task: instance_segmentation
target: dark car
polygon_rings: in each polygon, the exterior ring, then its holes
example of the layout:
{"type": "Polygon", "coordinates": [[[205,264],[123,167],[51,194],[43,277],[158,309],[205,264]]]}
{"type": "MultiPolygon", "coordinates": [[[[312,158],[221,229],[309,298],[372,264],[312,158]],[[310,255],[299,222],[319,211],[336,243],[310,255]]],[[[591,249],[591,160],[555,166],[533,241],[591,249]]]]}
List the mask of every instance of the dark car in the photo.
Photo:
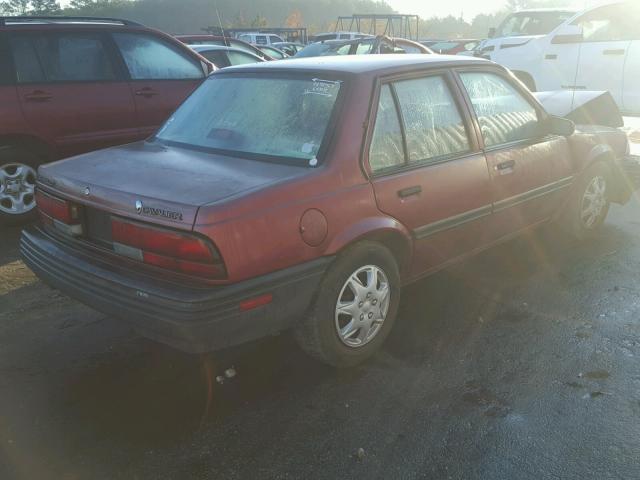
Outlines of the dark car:
{"type": "Polygon", "coordinates": [[[467,52],[472,55],[474,50],[478,47],[481,41],[476,39],[458,39],[454,40],[428,41],[422,43],[436,53],[448,55],[455,55],[467,52]]]}
{"type": "Polygon", "coordinates": [[[225,36],[205,34],[197,34],[193,35],[176,35],[175,38],[185,44],[190,46],[203,45],[217,45],[235,48],[249,52],[262,58],[268,61],[275,59],[255,46],[242,40],[225,36]]]}
{"type": "Polygon", "coordinates": [[[92,150],[142,139],[154,132],[214,68],[208,61],[169,35],[125,20],[60,17],[0,17],[0,223],[25,221],[34,212],[35,204],[34,190],[36,169],[43,162],[92,150]]]}
{"type": "Polygon", "coordinates": [[[431,54],[435,52],[419,43],[404,39],[387,37],[387,36],[360,38],[352,40],[329,40],[313,43],[304,48],[295,55],[296,58],[309,57],[343,55],[380,54],[402,53],[409,54],[431,54]]]}
{"type": "Polygon", "coordinates": [[[230,47],[215,45],[194,45],[191,48],[210,61],[218,68],[226,68],[226,67],[266,61],[262,58],[246,51],[230,47]]]}
{"type": "Polygon", "coordinates": [[[259,45],[256,47],[264,53],[277,60],[287,58],[290,56],[283,51],[273,46],[265,45],[259,45]]]}
{"type": "Polygon", "coordinates": [[[42,224],[24,230],[20,247],[25,262],[47,283],[99,310],[129,322],[144,335],[189,352],[202,352],[241,343],[291,328],[304,350],[329,365],[346,366],[361,362],[379,348],[394,324],[403,286],[551,220],[580,239],[602,226],[611,202],[625,203],[631,196],[617,164],[628,150],[627,137],[619,130],[603,127],[575,133],[572,121],[550,116],[530,93],[509,71],[486,60],[438,55],[375,55],[304,59],[230,67],[212,74],[149,141],[88,154],[41,167],[37,195],[42,224]]]}
{"type": "Polygon", "coordinates": [[[306,46],[300,43],[290,42],[276,42],[271,45],[284,52],[289,56],[294,56],[298,52],[306,46]]]}

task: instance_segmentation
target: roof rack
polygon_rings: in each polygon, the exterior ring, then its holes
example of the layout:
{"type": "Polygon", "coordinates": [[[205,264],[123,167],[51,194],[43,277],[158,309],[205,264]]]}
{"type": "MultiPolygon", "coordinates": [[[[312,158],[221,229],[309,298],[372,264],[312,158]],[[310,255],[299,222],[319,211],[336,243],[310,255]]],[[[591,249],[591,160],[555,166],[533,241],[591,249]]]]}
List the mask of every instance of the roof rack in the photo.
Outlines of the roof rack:
{"type": "Polygon", "coordinates": [[[133,21],[123,19],[103,17],[62,16],[8,16],[4,17],[0,17],[0,26],[4,26],[10,24],[39,23],[49,23],[53,24],[60,23],[92,23],[115,24],[130,26],[142,26],[141,24],[133,21]]]}

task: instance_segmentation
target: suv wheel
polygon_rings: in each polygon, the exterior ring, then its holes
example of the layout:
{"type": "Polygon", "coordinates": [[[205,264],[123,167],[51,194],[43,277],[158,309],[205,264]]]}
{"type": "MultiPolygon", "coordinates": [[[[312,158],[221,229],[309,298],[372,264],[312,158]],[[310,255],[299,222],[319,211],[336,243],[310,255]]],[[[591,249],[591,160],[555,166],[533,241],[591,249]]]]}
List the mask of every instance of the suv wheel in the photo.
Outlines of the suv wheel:
{"type": "Polygon", "coordinates": [[[607,216],[610,205],[609,195],[610,181],[609,171],[605,163],[599,162],[588,168],[579,180],[576,188],[567,206],[567,218],[565,223],[573,237],[579,240],[583,240],[602,226],[607,216]]]}
{"type": "Polygon", "coordinates": [[[0,148],[0,224],[18,224],[32,220],[35,216],[35,197],[36,173],[39,162],[37,157],[30,152],[18,147],[9,146],[0,148]]]}
{"type": "Polygon", "coordinates": [[[295,336],[302,349],[317,359],[332,366],[345,367],[357,365],[371,356],[382,344],[392,328],[397,312],[400,294],[400,279],[398,265],[392,253],[385,247],[377,243],[366,241],[349,248],[340,254],[323,279],[315,304],[310,316],[303,321],[296,327],[295,336]]]}

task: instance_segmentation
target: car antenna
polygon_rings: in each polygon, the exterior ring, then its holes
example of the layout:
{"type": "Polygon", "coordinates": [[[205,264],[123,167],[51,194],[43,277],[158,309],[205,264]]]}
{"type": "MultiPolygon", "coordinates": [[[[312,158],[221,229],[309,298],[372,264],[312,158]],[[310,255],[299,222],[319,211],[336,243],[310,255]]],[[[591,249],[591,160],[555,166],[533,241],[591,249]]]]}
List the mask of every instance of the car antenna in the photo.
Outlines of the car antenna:
{"type": "Polygon", "coordinates": [[[214,0],[214,5],[216,12],[217,17],[219,24],[220,29],[222,36],[226,38],[221,20],[217,3],[217,0],[214,0]]]}

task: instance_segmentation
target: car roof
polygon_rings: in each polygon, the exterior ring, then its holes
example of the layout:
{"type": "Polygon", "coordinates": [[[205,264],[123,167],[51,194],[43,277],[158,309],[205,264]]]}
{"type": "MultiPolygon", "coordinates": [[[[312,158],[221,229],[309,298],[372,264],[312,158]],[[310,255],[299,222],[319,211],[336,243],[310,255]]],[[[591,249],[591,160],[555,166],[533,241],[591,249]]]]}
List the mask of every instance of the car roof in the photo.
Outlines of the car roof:
{"type": "Polygon", "coordinates": [[[375,73],[392,73],[396,71],[402,71],[413,68],[426,67],[433,68],[457,66],[482,65],[495,65],[491,62],[481,58],[443,55],[403,54],[386,54],[382,55],[350,55],[336,56],[291,58],[284,62],[268,62],[230,67],[225,69],[225,73],[255,70],[286,71],[294,71],[337,72],[355,75],[375,73]]]}

